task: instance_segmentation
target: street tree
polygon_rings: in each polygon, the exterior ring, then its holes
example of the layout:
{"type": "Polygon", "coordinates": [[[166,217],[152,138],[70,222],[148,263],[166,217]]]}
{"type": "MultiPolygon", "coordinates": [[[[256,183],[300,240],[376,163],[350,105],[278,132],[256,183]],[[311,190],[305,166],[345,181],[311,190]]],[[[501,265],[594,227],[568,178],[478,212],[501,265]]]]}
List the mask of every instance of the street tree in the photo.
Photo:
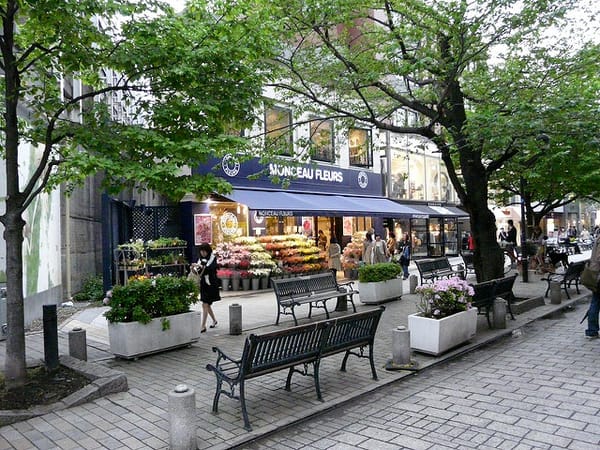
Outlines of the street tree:
{"type": "Polygon", "coordinates": [[[495,278],[503,275],[503,254],[496,240],[495,217],[488,207],[489,183],[495,173],[520,152],[525,141],[531,140],[540,131],[534,125],[538,112],[529,106],[532,98],[541,97],[561,74],[537,63],[520,68],[520,58],[529,52],[548,53],[575,66],[578,62],[571,49],[576,33],[570,35],[570,42],[546,31],[578,23],[566,16],[578,2],[558,0],[544,2],[525,0],[516,4],[511,0],[444,1],[428,0],[291,0],[284,3],[267,1],[268,8],[285,18],[287,46],[275,61],[280,81],[273,86],[296,108],[377,127],[391,132],[421,135],[436,143],[458,197],[468,212],[476,246],[474,261],[479,281],[495,278]],[[409,126],[400,125],[392,118],[402,108],[417,112],[422,122],[409,126]],[[511,134],[516,120],[533,123],[527,134],[511,134]],[[540,82],[530,83],[531,77],[540,82]]]}
{"type": "MultiPolygon", "coordinates": [[[[600,79],[597,62],[600,58],[600,47],[596,44],[585,47],[577,55],[578,64],[560,67],[561,77],[556,77],[556,83],[548,88],[544,97],[536,96],[532,98],[528,107],[536,111],[537,120],[527,122],[526,129],[518,122],[514,123],[513,135],[530,135],[530,140],[523,140],[521,151],[496,174],[491,184],[494,197],[498,204],[507,205],[516,195],[524,200],[528,236],[547,214],[560,207],[565,206],[577,200],[600,200],[600,161],[597,156],[600,144],[600,123],[597,118],[600,108],[598,97],[600,90],[600,79]]],[[[544,67],[551,67],[560,61],[546,61],[544,67]]],[[[532,55],[537,59],[552,58],[551,55],[532,55]]]]}
{"type": "Polygon", "coordinates": [[[6,342],[5,378],[9,387],[21,386],[26,380],[23,289],[23,214],[37,196],[62,184],[72,188],[83,182],[88,176],[102,173],[106,190],[115,192],[126,186],[155,190],[176,199],[188,192],[198,194],[227,191],[229,184],[210,174],[199,176],[182,170],[228,151],[248,154],[248,142],[230,131],[250,125],[261,98],[265,61],[275,40],[267,31],[268,16],[249,1],[239,5],[224,1],[194,1],[184,13],[177,14],[168,6],[152,1],[103,0],[45,0],[41,1],[5,0],[0,6],[2,29],[0,36],[2,103],[0,159],[5,159],[5,172],[0,177],[7,187],[0,222],[3,226],[6,251],[8,336],[6,342]],[[105,101],[114,95],[129,112],[131,121],[115,121],[105,101]],[[81,80],[83,88],[67,95],[62,88],[70,80],[81,80]],[[27,175],[19,172],[19,163],[27,158],[33,161],[33,168],[27,175]]]}

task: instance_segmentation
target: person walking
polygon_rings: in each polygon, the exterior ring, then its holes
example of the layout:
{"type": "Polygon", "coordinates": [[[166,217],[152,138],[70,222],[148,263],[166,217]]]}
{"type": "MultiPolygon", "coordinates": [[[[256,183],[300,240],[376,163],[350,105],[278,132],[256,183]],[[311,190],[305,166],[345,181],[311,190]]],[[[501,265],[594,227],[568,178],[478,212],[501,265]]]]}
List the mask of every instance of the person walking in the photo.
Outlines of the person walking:
{"type": "Polygon", "coordinates": [[[331,271],[334,272],[334,275],[337,276],[337,271],[342,270],[341,259],[341,248],[337,241],[336,237],[331,237],[330,242],[328,249],[328,266],[331,271]]]}
{"type": "Polygon", "coordinates": [[[406,280],[409,276],[409,272],[408,270],[410,262],[411,254],[411,248],[409,235],[405,234],[400,253],[400,264],[403,270],[403,279],[406,280]]]}
{"type": "MultiPolygon", "coordinates": [[[[598,280],[596,284],[596,290],[592,291],[592,295],[589,307],[586,314],[587,318],[587,328],[585,331],[586,338],[590,339],[599,338],[599,332],[600,294],[599,290],[600,280],[598,280]]],[[[589,262],[589,268],[597,273],[600,271],[600,237],[597,236],[593,244],[591,256],[589,262]]]]}
{"type": "Polygon", "coordinates": [[[363,241],[362,256],[362,261],[366,264],[371,264],[373,261],[373,254],[374,240],[372,230],[371,232],[371,228],[366,234],[363,241]]]}
{"type": "Polygon", "coordinates": [[[386,243],[382,239],[381,234],[375,234],[375,240],[373,248],[373,263],[382,263],[388,261],[388,254],[387,247],[386,243]]]}
{"type": "Polygon", "coordinates": [[[518,260],[517,256],[516,251],[517,231],[515,227],[512,219],[509,219],[507,223],[508,223],[508,228],[506,240],[506,252],[509,256],[511,260],[512,264],[516,264],[518,260]]]}
{"type": "Polygon", "coordinates": [[[221,299],[219,291],[219,281],[217,277],[217,263],[215,254],[209,243],[202,243],[199,247],[200,257],[197,263],[193,265],[191,270],[195,270],[200,276],[200,299],[202,303],[202,314],[201,333],[206,332],[206,322],[209,315],[213,323],[209,326],[214,329],[217,325],[217,321],[214,313],[212,309],[212,303],[221,299]]]}
{"type": "Polygon", "coordinates": [[[392,260],[395,253],[397,244],[396,237],[394,232],[389,232],[387,242],[386,242],[388,253],[390,260],[392,260]]]}

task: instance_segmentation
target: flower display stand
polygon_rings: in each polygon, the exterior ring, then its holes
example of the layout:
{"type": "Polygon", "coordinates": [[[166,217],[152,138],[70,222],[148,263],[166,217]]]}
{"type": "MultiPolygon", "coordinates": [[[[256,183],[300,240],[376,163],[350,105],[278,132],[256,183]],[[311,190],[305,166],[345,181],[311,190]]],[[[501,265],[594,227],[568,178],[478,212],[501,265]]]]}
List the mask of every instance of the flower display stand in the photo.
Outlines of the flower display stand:
{"type": "Polygon", "coordinates": [[[419,314],[413,314],[408,316],[408,326],[410,334],[410,343],[413,350],[433,355],[438,355],[458,346],[466,342],[475,336],[477,324],[477,308],[471,308],[471,309],[457,313],[441,319],[435,319],[423,317],[419,314]]]}

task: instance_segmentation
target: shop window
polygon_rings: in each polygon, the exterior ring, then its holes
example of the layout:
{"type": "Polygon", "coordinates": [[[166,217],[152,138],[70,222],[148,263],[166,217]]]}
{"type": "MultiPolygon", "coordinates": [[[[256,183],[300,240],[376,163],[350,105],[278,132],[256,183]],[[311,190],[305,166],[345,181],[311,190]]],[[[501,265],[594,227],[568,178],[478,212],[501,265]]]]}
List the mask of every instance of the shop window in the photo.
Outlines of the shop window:
{"type": "Polygon", "coordinates": [[[411,224],[412,255],[415,257],[421,257],[428,256],[427,248],[428,236],[426,219],[411,219],[411,224]]]}
{"type": "Polygon", "coordinates": [[[310,140],[313,159],[328,162],[334,162],[333,120],[326,120],[315,119],[310,122],[310,140]]]}
{"type": "Polygon", "coordinates": [[[411,154],[410,157],[409,190],[409,198],[412,200],[425,200],[425,172],[423,155],[411,154]]]}
{"type": "Polygon", "coordinates": [[[453,218],[452,219],[446,218],[444,221],[444,239],[445,255],[453,255],[458,254],[458,241],[457,224],[457,220],[453,218]]]}
{"type": "Polygon", "coordinates": [[[370,130],[365,129],[351,128],[348,133],[349,147],[350,164],[354,166],[371,167],[373,162],[373,158],[371,144],[370,130]]]}
{"type": "Polygon", "coordinates": [[[392,154],[390,170],[391,186],[390,197],[397,199],[407,199],[408,197],[409,158],[408,153],[404,151],[394,150],[393,149],[392,154]]]}
{"type": "Polygon", "coordinates": [[[293,156],[292,123],[292,114],[291,109],[275,106],[265,109],[265,142],[268,149],[280,155],[289,156],[293,156]]]}

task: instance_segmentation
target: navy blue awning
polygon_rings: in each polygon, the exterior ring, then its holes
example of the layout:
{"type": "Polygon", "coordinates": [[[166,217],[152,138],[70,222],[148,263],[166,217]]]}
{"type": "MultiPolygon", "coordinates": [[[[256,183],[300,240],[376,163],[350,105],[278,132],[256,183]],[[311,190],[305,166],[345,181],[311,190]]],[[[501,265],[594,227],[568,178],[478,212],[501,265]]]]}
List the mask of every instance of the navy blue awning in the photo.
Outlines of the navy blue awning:
{"type": "Polygon", "coordinates": [[[258,215],[269,216],[300,216],[304,215],[325,216],[377,216],[411,218],[415,217],[426,218],[427,215],[409,206],[403,205],[381,197],[365,197],[276,191],[241,189],[236,189],[231,193],[223,196],[235,202],[246,205],[249,209],[257,211],[258,215]]]}
{"type": "Polygon", "coordinates": [[[410,207],[419,211],[424,214],[426,214],[430,217],[467,217],[470,215],[468,213],[456,207],[448,206],[437,206],[423,205],[411,204],[410,207]]]}

